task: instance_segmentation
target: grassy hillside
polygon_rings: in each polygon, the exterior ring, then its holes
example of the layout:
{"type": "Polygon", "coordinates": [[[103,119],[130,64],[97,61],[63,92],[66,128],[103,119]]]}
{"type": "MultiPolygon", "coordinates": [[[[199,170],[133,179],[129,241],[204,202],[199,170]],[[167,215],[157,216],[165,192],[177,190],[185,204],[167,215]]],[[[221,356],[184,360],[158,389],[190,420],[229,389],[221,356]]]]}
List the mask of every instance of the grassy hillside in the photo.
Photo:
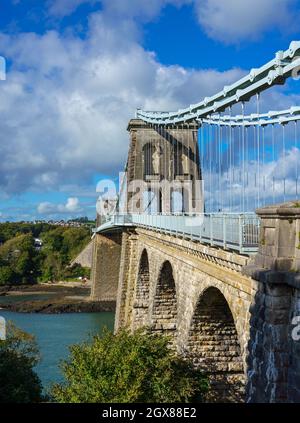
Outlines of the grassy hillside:
{"type": "Polygon", "coordinates": [[[72,268],[67,267],[71,260],[87,245],[90,240],[91,235],[89,226],[71,227],[56,226],[45,223],[36,224],[22,223],[4,223],[0,225],[0,285],[15,284],[30,284],[48,280],[55,281],[75,277],[87,275],[87,270],[77,265],[72,268]],[[36,240],[38,237],[42,242],[42,246],[38,247],[36,240]]]}

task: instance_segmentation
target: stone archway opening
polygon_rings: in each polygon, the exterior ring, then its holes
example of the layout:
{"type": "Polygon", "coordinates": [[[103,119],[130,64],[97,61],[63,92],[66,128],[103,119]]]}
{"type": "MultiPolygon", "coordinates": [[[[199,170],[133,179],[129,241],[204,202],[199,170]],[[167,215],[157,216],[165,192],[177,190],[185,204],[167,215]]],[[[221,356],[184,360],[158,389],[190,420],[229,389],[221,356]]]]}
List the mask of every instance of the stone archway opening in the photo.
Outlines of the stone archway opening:
{"type": "Polygon", "coordinates": [[[153,306],[152,323],[152,328],[154,331],[161,332],[168,335],[175,336],[177,319],[177,304],[175,282],[172,267],[169,261],[166,261],[163,265],[161,269],[157,283],[153,306]]]}
{"type": "Polygon", "coordinates": [[[133,306],[134,310],[134,317],[133,321],[134,328],[145,326],[148,324],[149,296],[150,290],[150,275],[148,254],[146,250],[144,250],[141,256],[137,278],[136,286],[135,299],[133,306]]]}
{"type": "Polygon", "coordinates": [[[241,350],[233,317],[227,302],[223,295],[217,288],[211,287],[206,290],[198,301],[191,323],[188,340],[188,355],[193,361],[195,367],[202,369],[208,376],[210,383],[210,392],[207,399],[210,402],[240,402],[244,400],[245,378],[241,350]]]}

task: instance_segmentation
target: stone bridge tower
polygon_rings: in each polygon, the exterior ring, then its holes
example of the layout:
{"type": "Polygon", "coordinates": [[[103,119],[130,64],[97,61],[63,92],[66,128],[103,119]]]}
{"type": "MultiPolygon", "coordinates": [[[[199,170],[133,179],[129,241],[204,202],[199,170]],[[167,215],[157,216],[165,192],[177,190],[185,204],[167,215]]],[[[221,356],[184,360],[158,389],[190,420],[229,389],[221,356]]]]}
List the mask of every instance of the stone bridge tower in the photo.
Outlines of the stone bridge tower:
{"type": "MultiPolygon", "coordinates": [[[[161,126],[151,125],[139,119],[134,119],[129,122],[128,129],[130,136],[130,145],[127,166],[127,185],[134,185],[133,181],[143,181],[143,189],[138,202],[128,206],[129,210],[144,213],[164,213],[202,211],[203,206],[201,184],[201,173],[198,148],[198,125],[194,123],[177,126],[161,126]]],[[[129,203],[133,192],[128,192],[129,203]]]]}
{"type": "MultiPolygon", "coordinates": [[[[198,123],[190,123],[177,126],[161,126],[151,125],[139,119],[133,119],[129,122],[128,129],[130,140],[125,182],[128,188],[122,191],[125,198],[119,200],[119,212],[135,212],[149,214],[183,212],[202,212],[203,206],[201,173],[198,146],[198,123]],[[137,200],[133,196],[138,193],[137,200]]],[[[123,259],[121,256],[122,230],[124,239],[126,235],[124,228],[117,231],[110,231],[104,234],[95,234],[93,242],[93,261],[91,277],[92,281],[92,296],[93,300],[110,301],[116,301],[120,266],[123,259]]],[[[101,224],[101,216],[97,216],[97,223],[101,224]]]]}

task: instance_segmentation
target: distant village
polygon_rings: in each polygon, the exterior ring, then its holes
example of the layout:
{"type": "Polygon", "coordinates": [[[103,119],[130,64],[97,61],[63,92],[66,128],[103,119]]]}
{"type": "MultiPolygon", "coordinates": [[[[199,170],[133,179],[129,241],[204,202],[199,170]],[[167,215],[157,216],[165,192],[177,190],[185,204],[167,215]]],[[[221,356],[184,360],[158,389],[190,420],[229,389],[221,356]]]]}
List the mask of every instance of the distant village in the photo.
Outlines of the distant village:
{"type": "Polygon", "coordinates": [[[37,220],[33,221],[26,221],[23,223],[38,224],[46,223],[50,225],[68,227],[75,227],[90,226],[90,225],[88,221],[84,222],[69,220],[68,221],[62,220],[37,220]]]}
{"type": "Polygon", "coordinates": [[[70,227],[82,227],[86,226],[90,227],[95,225],[95,221],[90,220],[86,217],[80,217],[82,218],[78,218],[70,220],[44,220],[24,221],[20,222],[20,223],[37,225],[38,224],[47,224],[55,226],[70,227]]]}

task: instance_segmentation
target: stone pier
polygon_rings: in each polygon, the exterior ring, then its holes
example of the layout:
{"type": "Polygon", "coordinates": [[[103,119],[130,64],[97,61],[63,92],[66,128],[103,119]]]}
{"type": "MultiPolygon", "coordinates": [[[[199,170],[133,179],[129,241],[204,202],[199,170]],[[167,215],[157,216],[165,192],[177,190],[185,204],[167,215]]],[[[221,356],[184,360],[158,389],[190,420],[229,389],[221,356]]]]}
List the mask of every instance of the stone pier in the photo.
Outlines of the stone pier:
{"type": "Polygon", "coordinates": [[[93,263],[91,275],[92,284],[91,299],[95,301],[116,301],[119,278],[119,272],[121,260],[121,255],[122,233],[110,233],[108,234],[95,234],[93,241],[93,263]]]}
{"type": "Polygon", "coordinates": [[[300,298],[300,205],[293,202],[277,206],[267,207],[256,211],[261,219],[261,229],[259,253],[255,258],[254,265],[247,266],[243,271],[248,275],[259,282],[258,289],[251,307],[250,332],[248,364],[247,402],[300,402],[300,339],[296,339],[295,334],[300,334],[300,330],[292,323],[296,321],[300,324],[300,298]]]}

